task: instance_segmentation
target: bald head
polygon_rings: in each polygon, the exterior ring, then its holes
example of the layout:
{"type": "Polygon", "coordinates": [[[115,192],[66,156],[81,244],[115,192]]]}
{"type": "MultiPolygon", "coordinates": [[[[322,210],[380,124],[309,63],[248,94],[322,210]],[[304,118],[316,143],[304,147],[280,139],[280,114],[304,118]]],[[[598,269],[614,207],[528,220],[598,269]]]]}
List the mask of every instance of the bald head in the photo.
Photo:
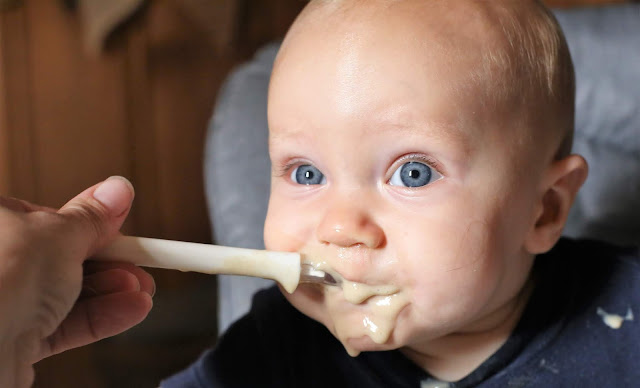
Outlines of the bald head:
{"type": "MultiPolygon", "coordinates": [[[[518,126],[528,129],[518,134],[521,143],[534,138],[543,144],[555,158],[564,156],[570,151],[573,128],[574,106],[574,74],[569,51],[559,26],[548,10],[536,0],[312,0],[290,29],[274,66],[274,78],[280,77],[279,70],[283,63],[298,61],[301,55],[314,57],[320,53],[331,53],[346,79],[349,71],[384,71],[375,56],[366,56],[378,46],[387,48],[384,55],[396,62],[413,61],[430,73],[433,79],[445,81],[448,91],[472,95],[484,107],[504,116],[510,127],[518,126]]],[[[403,85],[410,88],[429,87],[418,82],[413,85],[403,85]]],[[[354,99],[353,94],[347,93],[342,100],[354,99]]]]}

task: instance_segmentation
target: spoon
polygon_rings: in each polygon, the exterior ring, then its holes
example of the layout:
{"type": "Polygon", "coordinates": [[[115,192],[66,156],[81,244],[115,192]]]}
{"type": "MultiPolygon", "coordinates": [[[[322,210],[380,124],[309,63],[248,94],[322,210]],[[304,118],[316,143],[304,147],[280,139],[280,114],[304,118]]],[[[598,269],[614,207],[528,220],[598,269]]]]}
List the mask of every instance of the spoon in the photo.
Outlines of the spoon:
{"type": "Polygon", "coordinates": [[[333,286],[341,285],[340,279],[314,267],[311,263],[302,262],[302,254],[294,252],[281,252],[229,247],[206,244],[128,236],[120,236],[109,245],[95,254],[94,258],[101,260],[128,262],[139,266],[199,272],[210,274],[226,274],[258,277],[275,280],[280,283],[287,292],[292,293],[297,287],[299,283],[312,283],[333,286]]]}

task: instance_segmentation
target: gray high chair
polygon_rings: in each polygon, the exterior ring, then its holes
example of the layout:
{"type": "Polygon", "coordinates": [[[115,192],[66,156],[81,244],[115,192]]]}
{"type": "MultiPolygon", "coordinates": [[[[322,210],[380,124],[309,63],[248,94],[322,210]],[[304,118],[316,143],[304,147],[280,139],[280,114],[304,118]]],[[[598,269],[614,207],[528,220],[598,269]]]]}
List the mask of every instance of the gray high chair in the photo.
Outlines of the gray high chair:
{"type": "MultiPolygon", "coordinates": [[[[577,77],[575,152],[585,156],[590,166],[589,177],[578,196],[565,229],[566,236],[598,238],[616,243],[640,245],[640,3],[554,11],[565,32],[574,61],[577,77]]],[[[273,61],[279,46],[273,43],[259,51],[253,60],[237,69],[231,74],[220,92],[207,135],[205,169],[206,191],[216,244],[252,248],[264,248],[262,235],[268,200],[270,180],[270,164],[267,147],[268,132],[266,114],[268,83],[273,61]]],[[[229,324],[248,311],[253,293],[259,289],[271,285],[272,281],[250,278],[219,276],[219,329],[222,333],[229,324]]]]}

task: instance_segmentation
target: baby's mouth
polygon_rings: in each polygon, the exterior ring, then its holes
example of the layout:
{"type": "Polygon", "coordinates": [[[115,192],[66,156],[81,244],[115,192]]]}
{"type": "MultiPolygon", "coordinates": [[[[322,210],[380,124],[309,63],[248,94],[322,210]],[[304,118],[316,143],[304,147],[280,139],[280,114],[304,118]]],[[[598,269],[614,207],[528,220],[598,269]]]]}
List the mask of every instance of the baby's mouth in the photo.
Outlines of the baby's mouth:
{"type": "Polygon", "coordinates": [[[375,297],[383,297],[396,294],[400,291],[399,287],[381,282],[373,284],[357,282],[357,281],[348,280],[328,265],[326,262],[316,263],[307,262],[303,264],[303,268],[309,268],[308,275],[315,278],[312,283],[328,285],[333,292],[341,290],[345,300],[352,304],[360,305],[369,299],[375,297]],[[319,281],[320,277],[323,281],[319,281]]]}
{"type": "MultiPolygon", "coordinates": [[[[319,303],[323,303],[330,318],[333,322],[335,334],[353,357],[359,353],[358,346],[354,347],[349,344],[350,339],[359,339],[355,343],[367,344],[363,337],[367,337],[379,346],[388,341],[393,330],[399,313],[410,302],[407,292],[400,287],[378,279],[368,278],[365,283],[347,279],[335,270],[325,261],[315,261],[309,260],[305,262],[336,282],[329,285],[325,282],[310,284],[311,288],[303,291],[308,292],[307,296],[319,303]]],[[[368,344],[365,348],[372,347],[368,344]]]]}
{"type": "Polygon", "coordinates": [[[334,273],[331,273],[327,271],[318,269],[318,267],[310,263],[301,263],[300,283],[307,283],[311,284],[320,285],[334,286],[341,287],[342,283],[342,277],[334,273]]]}
{"type": "Polygon", "coordinates": [[[353,304],[360,304],[374,297],[382,297],[397,294],[400,290],[397,286],[384,284],[372,285],[361,283],[343,280],[342,285],[342,289],[344,297],[347,301],[353,304]]]}

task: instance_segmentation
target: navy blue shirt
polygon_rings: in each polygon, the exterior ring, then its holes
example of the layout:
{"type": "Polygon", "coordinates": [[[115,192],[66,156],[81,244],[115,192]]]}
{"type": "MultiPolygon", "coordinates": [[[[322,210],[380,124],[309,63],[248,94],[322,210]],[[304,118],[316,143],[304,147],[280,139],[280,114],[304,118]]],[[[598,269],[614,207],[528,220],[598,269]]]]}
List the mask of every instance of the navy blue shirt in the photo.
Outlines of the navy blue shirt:
{"type": "MultiPolygon", "coordinates": [[[[637,387],[640,380],[640,261],[637,248],[621,248],[598,242],[562,239],[550,252],[536,258],[532,274],[535,278],[535,289],[519,323],[503,346],[472,373],[462,380],[444,385],[452,388],[477,387],[637,387]],[[612,328],[605,320],[606,314],[614,314],[625,318],[619,328],[612,328]]],[[[163,388],[232,387],[348,387],[388,388],[395,387],[419,388],[433,382],[428,374],[397,351],[365,352],[352,359],[326,328],[300,313],[288,303],[276,288],[256,293],[251,311],[228,329],[214,349],[207,351],[193,366],[161,383],[163,388]]]]}

